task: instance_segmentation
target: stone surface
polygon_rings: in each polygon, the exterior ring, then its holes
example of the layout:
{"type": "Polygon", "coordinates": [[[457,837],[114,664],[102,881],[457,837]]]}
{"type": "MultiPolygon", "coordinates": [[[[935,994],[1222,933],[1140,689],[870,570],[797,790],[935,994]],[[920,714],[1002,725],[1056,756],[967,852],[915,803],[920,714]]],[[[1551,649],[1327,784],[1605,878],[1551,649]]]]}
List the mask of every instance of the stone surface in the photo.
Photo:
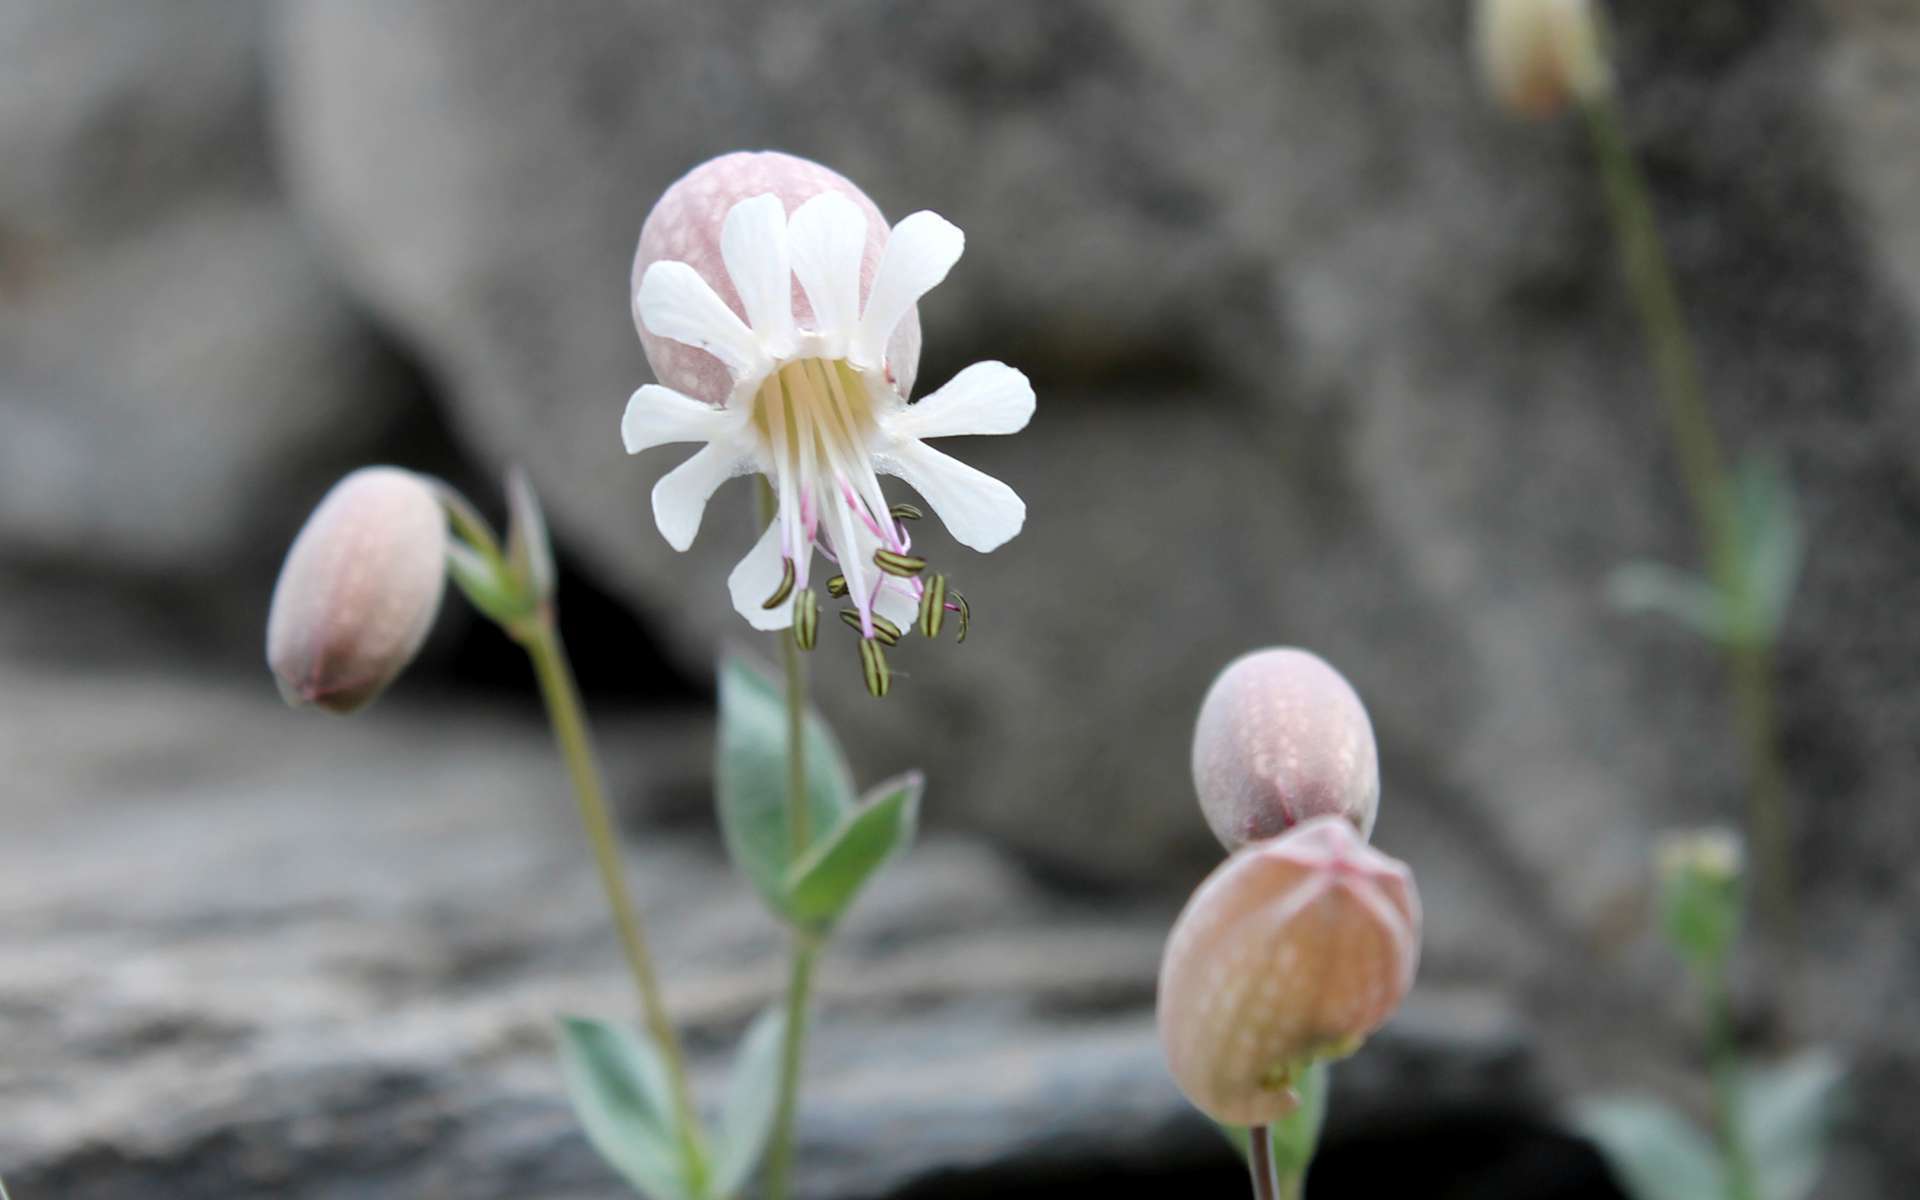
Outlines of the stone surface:
{"type": "Polygon", "coordinates": [[[162,7],[84,0],[26,0],[0,12],[0,156],[13,165],[0,182],[0,564],[207,581],[284,539],[329,478],[375,449],[415,394],[364,318],[340,291],[279,196],[266,128],[259,48],[266,24],[262,8],[207,0],[162,7]]]}
{"type": "MultiPolygon", "coordinates": [[[[549,1033],[553,1013],[625,1014],[630,993],[557,763],[540,729],[481,711],[422,706],[403,691],[350,723],[277,708],[264,681],[248,689],[155,676],[27,673],[0,701],[0,749],[11,768],[0,851],[0,1009],[11,1049],[0,1063],[0,1168],[16,1196],[323,1197],[612,1197],[627,1194],[587,1148],[567,1109],[549,1033]]],[[[1169,907],[1158,902],[1093,903],[1045,891],[980,842],[943,836],[918,847],[863,896],[825,965],[800,1150],[804,1196],[963,1195],[967,1182],[1214,1170],[1228,1163],[1218,1137],[1191,1115],[1164,1073],[1148,1007],[1169,907]]],[[[779,988],[781,941],[745,887],[730,877],[708,830],[635,833],[631,874],[705,1095],[716,1096],[733,1039],[779,988]]],[[[1414,1112],[1516,1112],[1541,1086],[1523,1026],[1493,994],[1443,967],[1431,975],[1401,1024],[1356,1060],[1340,1130],[1390,1127],[1414,1112]]],[[[641,820],[656,797],[703,785],[704,731],[619,721],[604,727],[615,790],[641,820]]]]}

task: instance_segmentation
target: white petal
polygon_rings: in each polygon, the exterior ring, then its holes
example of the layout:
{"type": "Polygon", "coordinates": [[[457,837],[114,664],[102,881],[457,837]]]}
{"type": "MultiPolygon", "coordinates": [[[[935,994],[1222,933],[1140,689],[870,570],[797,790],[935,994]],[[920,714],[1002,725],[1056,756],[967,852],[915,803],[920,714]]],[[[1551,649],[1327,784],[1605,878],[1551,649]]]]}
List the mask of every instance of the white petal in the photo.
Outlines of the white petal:
{"type": "Polygon", "coordinates": [[[870,367],[882,366],[887,344],[902,319],[923,295],[941,282],[962,254],[965,237],[957,227],[929,210],[908,215],[893,228],[880,260],[851,353],[856,363],[870,367]]]}
{"type": "Polygon", "coordinates": [[[630,454],[662,445],[681,442],[710,441],[731,431],[740,420],[737,415],[665,387],[651,384],[638,389],[630,399],[621,423],[623,443],[630,454]]]}
{"type": "Polygon", "coordinates": [[[1026,426],[1035,410],[1035,396],[1029,381],[1021,372],[1002,363],[989,361],[969,365],[946,384],[888,419],[888,432],[900,437],[919,439],[966,435],[1013,434],[1026,426]]]}
{"type": "Polygon", "coordinates": [[[902,587],[888,584],[881,587],[874,603],[873,611],[905,629],[910,627],[917,620],[919,607],[917,599],[902,587]]]}
{"type": "Polygon", "coordinates": [[[653,262],[645,274],[634,306],[648,332],[709,352],[722,362],[737,380],[760,370],[765,357],[753,333],[690,265],[677,261],[653,262]]]}
{"type": "Polygon", "coordinates": [[[1026,507],[1015,492],[1004,483],[938,451],[914,441],[903,440],[891,447],[885,462],[877,464],[904,480],[929,502],[957,541],[980,552],[992,551],[1019,533],[1024,523],[1026,507]]]}
{"type": "Polygon", "coordinates": [[[803,287],[814,312],[815,331],[831,338],[851,336],[859,319],[859,281],[866,240],[867,217],[853,201],[836,192],[823,192],[801,205],[790,217],[788,232],[793,272],[803,287]]]}
{"type": "Polygon", "coordinates": [[[790,351],[793,337],[792,282],[785,211],[781,200],[771,192],[739,202],[726,215],[721,236],[722,256],[754,332],[771,357],[780,357],[790,351]]]}
{"type": "Polygon", "coordinates": [[[657,525],[665,539],[677,550],[684,551],[691,545],[698,531],[706,504],[719,485],[746,468],[751,460],[743,458],[736,447],[723,444],[710,444],[660,479],[652,491],[652,502],[657,525]]]}
{"type": "Polygon", "coordinates": [[[780,522],[777,517],[768,526],[754,546],[729,574],[728,585],[735,609],[757,630],[774,630],[786,628],[791,624],[792,604],[790,599],[770,610],[762,607],[763,603],[780,585],[784,572],[780,522]]]}

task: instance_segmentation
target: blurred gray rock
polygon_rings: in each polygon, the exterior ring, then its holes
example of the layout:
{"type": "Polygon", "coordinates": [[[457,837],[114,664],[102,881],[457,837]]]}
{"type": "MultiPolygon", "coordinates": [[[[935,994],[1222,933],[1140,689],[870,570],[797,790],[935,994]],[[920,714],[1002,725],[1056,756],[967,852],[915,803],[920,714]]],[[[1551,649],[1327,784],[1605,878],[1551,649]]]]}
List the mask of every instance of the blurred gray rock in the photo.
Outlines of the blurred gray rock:
{"type": "MultiPolygon", "coordinates": [[[[625,1017],[631,996],[562,773],[543,731],[480,711],[407,708],[404,690],[350,723],[279,709],[254,689],[155,676],[14,673],[21,688],[0,694],[0,753],[10,768],[0,852],[0,999],[10,1049],[0,1060],[0,1167],[16,1197],[226,1199],[236,1196],[609,1199],[629,1194],[588,1149],[568,1110],[549,1032],[556,1012],[625,1017]]],[[[822,1004],[800,1133],[802,1195],[843,1198],[964,1192],[988,1179],[1074,1180],[1233,1169],[1219,1137],[1187,1109],[1163,1069],[1149,1009],[1161,942],[1172,915],[1164,903],[1095,904],[1044,891],[984,844],[947,836],[918,847],[863,896],[822,968],[822,1004]]],[[[635,836],[631,872],[703,1095],[716,1098],[737,1035],[780,988],[782,939],[703,832],[635,836]]],[[[1414,1112],[1522,1114],[1541,1089],[1527,1034],[1509,1007],[1468,977],[1429,974],[1402,1020],[1353,1063],[1342,1086],[1338,1136],[1389,1127],[1414,1112]]],[[[617,792],[641,806],[700,779],[706,737],[658,724],[605,726],[617,792]]]]}
{"type": "Polygon", "coordinates": [[[259,61],[265,14],[256,6],[205,0],[159,6],[87,0],[27,0],[0,11],[0,155],[11,165],[0,180],[0,563],[207,581],[238,563],[272,556],[330,476],[376,447],[410,390],[369,326],[329,277],[278,193],[263,111],[266,94],[259,61]]]}

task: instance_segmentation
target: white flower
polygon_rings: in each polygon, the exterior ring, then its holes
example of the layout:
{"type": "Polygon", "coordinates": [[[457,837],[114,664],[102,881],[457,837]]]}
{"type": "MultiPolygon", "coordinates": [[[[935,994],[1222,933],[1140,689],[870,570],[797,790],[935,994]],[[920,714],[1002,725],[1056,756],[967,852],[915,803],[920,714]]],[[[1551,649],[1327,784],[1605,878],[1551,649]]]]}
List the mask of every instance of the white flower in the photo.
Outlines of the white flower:
{"type": "Polygon", "coordinates": [[[745,313],[744,321],[689,263],[657,260],[647,268],[634,298],[635,313],[647,332],[709,353],[726,367],[732,386],[722,407],[658,384],[641,387],[630,400],[621,427],[628,453],[674,442],[704,442],[703,448],[660,480],[651,495],[657,525],[677,551],[691,546],[709,498],[730,477],[756,472],[766,476],[777,498],[777,516],[728,579],[734,606],[757,629],[809,626],[811,565],[816,547],[837,562],[865,656],[883,663],[876,641],[889,645],[918,614],[936,632],[941,613],[965,609],[913,554],[903,515],[915,510],[889,504],[878,476],[896,475],[926,499],[958,542],[982,552],[995,549],[1021,531],[1026,507],[1009,486],[926,445],[927,438],[1018,432],[1034,413],[1034,393],[1022,373],[999,362],[975,363],[918,403],[907,403],[886,360],[888,344],[919,299],[942,280],[963,252],[960,230],[933,212],[917,212],[894,225],[861,306],[862,262],[868,239],[867,215],[847,196],[827,190],[786,213],[780,196],[768,192],[737,202],[726,212],[719,242],[725,269],[745,313]],[[796,278],[814,316],[804,327],[792,311],[796,278]]]}

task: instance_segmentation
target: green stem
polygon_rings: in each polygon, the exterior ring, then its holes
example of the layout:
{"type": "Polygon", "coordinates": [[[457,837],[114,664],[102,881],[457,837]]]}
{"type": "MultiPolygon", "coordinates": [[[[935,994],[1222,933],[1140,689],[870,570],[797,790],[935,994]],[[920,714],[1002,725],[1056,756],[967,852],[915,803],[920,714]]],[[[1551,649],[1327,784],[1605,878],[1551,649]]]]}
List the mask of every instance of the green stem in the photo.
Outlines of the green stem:
{"type": "Polygon", "coordinates": [[[1282,1194],[1277,1183],[1272,1155],[1269,1126],[1257,1125],[1248,1128],[1248,1159],[1254,1200],[1277,1200],[1282,1194]]]}
{"type": "MultiPolygon", "coordinates": [[[[1668,433],[1677,458],[1712,581],[1719,592],[1746,619],[1755,603],[1741,561],[1741,536],[1720,446],[1707,406],[1685,316],[1658,229],[1650,194],[1627,137],[1612,90],[1600,87],[1584,103],[1627,282],[1644,327],[1668,433]]],[[[1768,645],[1745,633],[1727,645],[1738,726],[1749,776],[1749,825],[1755,844],[1759,890],[1769,925],[1789,949],[1796,941],[1784,775],[1777,754],[1773,724],[1771,652],[1768,645]]]]}
{"type": "Polygon", "coordinates": [[[1712,1081],[1714,1130],[1726,1171],[1727,1200],[1759,1200],[1755,1169],[1748,1152],[1739,1089],[1738,1056],[1723,961],[1709,968],[1704,979],[1707,1011],[1709,1069],[1712,1081]]]}
{"type": "MultiPolygon", "coordinates": [[[[809,1015],[809,999],[813,970],[819,947],[813,936],[795,929],[791,939],[783,1041],[776,1107],[765,1170],[767,1200],[785,1200],[789,1196],[796,1112],[809,1015]]],[[[790,628],[781,634],[787,713],[786,758],[789,862],[799,859],[811,842],[810,811],[806,785],[805,737],[806,695],[804,664],[797,638],[790,628]]],[[[763,478],[759,493],[759,508],[762,526],[776,516],[776,497],[763,478]]]]}
{"type": "Polygon", "coordinates": [[[580,816],[592,848],[628,966],[639,994],[645,1026],[667,1065],[682,1147],[697,1196],[705,1192],[706,1159],[680,1044],[667,1012],[638,915],[627,885],[617,832],[609,810],[577,686],[550,607],[543,607],[536,617],[512,631],[532,661],[555,736],[575,790],[580,816]]]}

